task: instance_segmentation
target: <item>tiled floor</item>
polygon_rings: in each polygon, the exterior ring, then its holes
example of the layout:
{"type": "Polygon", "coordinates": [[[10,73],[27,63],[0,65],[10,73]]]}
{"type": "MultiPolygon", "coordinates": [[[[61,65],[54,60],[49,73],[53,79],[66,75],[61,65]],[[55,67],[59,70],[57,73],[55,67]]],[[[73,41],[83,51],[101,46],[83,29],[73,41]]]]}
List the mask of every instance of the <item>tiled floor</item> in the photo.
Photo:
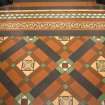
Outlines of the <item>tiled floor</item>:
{"type": "Polygon", "coordinates": [[[104,105],[105,94],[105,78],[104,80],[105,74],[105,37],[103,36],[98,37],[92,36],[48,36],[35,36],[31,37],[27,36],[21,37],[23,36],[15,36],[17,37],[11,36],[12,37],[4,36],[6,37],[1,36],[0,39],[0,80],[1,80],[0,87],[0,99],[1,105],[57,105],[104,105]]]}
{"type": "Polygon", "coordinates": [[[67,1],[59,0],[49,0],[51,1],[44,0],[42,1],[38,0],[14,0],[14,4],[0,8],[0,105],[105,105],[105,12],[104,7],[96,4],[95,0],[65,0],[67,1]]]}

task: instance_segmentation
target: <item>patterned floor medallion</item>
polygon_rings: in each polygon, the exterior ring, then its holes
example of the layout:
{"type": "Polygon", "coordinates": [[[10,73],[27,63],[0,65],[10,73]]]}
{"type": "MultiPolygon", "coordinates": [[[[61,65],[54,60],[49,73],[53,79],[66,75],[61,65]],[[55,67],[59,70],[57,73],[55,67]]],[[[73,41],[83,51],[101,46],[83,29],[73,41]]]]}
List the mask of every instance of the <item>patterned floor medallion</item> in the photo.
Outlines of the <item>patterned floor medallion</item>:
{"type": "Polygon", "coordinates": [[[105,77],[105,58],[102,56],[100,56],[92,65],[93,68],[97,71],[104,77],[105,77]]]}
{"type": "Polygon", "coordinates": [[[27,57],[18,63],[17,66],[26,76],[30,75],[33,71],[37,69],[40,65],[29,56],[27,56],[27,57]]]}

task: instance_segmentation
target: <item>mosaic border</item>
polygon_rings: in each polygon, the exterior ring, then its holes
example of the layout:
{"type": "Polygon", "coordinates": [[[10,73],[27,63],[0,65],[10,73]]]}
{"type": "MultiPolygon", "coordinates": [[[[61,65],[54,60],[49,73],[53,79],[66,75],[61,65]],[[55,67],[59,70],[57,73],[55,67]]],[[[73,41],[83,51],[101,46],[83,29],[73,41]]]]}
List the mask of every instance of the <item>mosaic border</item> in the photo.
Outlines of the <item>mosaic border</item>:
{"type": "Polygon", "coordinates": [[[0,24],[0,30],[6,30],[4,31],[9,30],[105,30],[105,22],[96,22],[98,23],[94,22],[85,22],[87,23],[79,22],[67,22],[69,23],[65,22],[67,23],[61,22],[17,22],[19,23],[13,22],[8,22],[8,25],[5,21],[5,23],[0,24]]]}
{"type": "Polygon", "coordinates": [[[1,11],[0,14],[0,20],[5,19],[9,20],[12,19],[32,19],[30,18],[35,19],[43,19],[41,18],[46,19],[46,18],[53,19],[58,19],[56,18],[63,19],[74,19],[74,18],[78,19],[82,18],[80,19],[90,19],[88,18],[92,19],[96,18],[94,19],[105,19],[105,15],[104,11],[100,10],[100,11],[95,10],[91,11],[83,10],[85,11],[81,10],[75,10],[71,9],[73,10],[54,10],[56,11],[52,10],[48,11],[50,10],[27,10],[17,11],[19,10],[11,11],[4,11],[6,12],[1,11]]]}
{"type": "Polygon", "coordinates": [[[67,19],[72,18],[87,18],[87,19],[92,18],[96,18],[99,19],[97,18],[104,19],[105,19],[105,14],[97,14],[87,13],[89,14],[82,13],[78,13],[64,14],[59,14],[55,13],[57,14],[52,13],[42,14],[33,14],[35,13],[31,14],[20,14],[22,13],[18,14],[19,13],[14,14],[8,13],[10,14],[0,14],[0,19],[29,19],[34,18],[32,19],[40,18],[38,19],[45,18],[54,18],[52,19],[56,18],[54,19],[58,18],[62,19],[63,18],[67,19]]]}

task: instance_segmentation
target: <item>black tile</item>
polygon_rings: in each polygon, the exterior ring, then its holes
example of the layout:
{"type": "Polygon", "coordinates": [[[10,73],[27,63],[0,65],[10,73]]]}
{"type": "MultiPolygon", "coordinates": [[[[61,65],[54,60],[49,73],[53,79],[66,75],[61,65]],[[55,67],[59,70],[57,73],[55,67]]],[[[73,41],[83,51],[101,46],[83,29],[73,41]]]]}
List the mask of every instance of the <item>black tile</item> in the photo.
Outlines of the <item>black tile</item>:
{"type": "Polygon", "coordinates": [[[26,30],[21,31],[17,30],[19,31],[12,31],[14,32],[8,31],[0,31],[0,36],[14,36],[12,35],[16,36],[20,35],[18,36],[28,36],[26,35],[33,36],[43,36],[41,35],[46,36],[51,36],[51,35],[55,36],[60,35],[58,36],[64,35],[62,36],[66,35],[69,36],[67,35],[76,36],[85,36],[83,35],[91,36],[96,35],[97,36],[101,35],[104,36],[105,34],[105,30],[65,30],[67,31],[63,30],[53,30],[55,31],[50,30],[46,30],[42,31],[43,30],[37,31],[39,30],[35,30],[29,31],[31,30],[24,31],[26,30]]]}
{"type": "Polygon", "coordinates": [[[92,45],[96,44],[91,40],[90,39],[84,43],[79,49],[76,49],[78,50],[74,52],[69,58],[73,61],[75,62],[80,58],[92,47],[94,46],[92,45]]]}
{"type": "Polygon", "coordinates": [[[26,44],[27,43],[23,40],[20,40],[20,41],[6,51],[1,54],[0,55],[0,61],[3,61],[9,57],[14,53],[20,49],[21,48],[25,46],[26,44]]]}
{"type": "Polygon", "coordinates": [[[0,81],[5,87],[13,97],[15,97],[21,93],[21,92],[18,88],[9,78],[0,68],[0,81]]]}
{"type": "Polygon", "coordinates": [[[100,95],[101,97],[102,93],[96,86],[95,86],[83,76],[78,72],[75,70],[74,70],[70,73],[70,77],[71,76],[83,87],[91,94],[96,98],[98,99],[100,95]]]}
{"type": "MultiPolygon", "coordinates": [[[[45,52],[45,54],[46,54],[55,61],[58,61],[60,58],[60,56],[50,48],[49,49],[48,45],[46,45],[43,41],[39,39],[39,40],[35,42],[35,46],[36,44],[41,50],[45,52]]],[[[43,59],[43,58],[42,57],[42,59],[43,59]]]]}
{"type": "Polygon", "coordinates": [[[50,73],[47,77],[36,86],[34,87],[30,93],[32,94],[32,96],[36,97],[42,93],[48,86],[60,76],[60,73],[56,70],[54,70],[54,71],[50,73]]]}

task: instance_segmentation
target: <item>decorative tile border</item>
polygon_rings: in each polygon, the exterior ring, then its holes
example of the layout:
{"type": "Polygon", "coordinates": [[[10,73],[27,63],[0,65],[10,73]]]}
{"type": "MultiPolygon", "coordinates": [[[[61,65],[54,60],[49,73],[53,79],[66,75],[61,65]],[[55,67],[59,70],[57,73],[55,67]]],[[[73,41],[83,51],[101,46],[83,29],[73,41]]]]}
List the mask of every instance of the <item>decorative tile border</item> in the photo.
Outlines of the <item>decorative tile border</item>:
{"type": "Polygon", "coordinates": [[[99,18],[102,19],[100,18],[104,19],[105,18],[105,14],[103,10],[91,10],[93,11],[87,10],[80,10],[74,9],[66,10],[68,9],[64,10],[66,9],[62,10],[57,10],[51,9],[53,10],[20,10],[22,11],[16,10],[4,11],[0,11],[0,19],[29,19],[34,18],[32,19],[40,18],[38,19],[43,18],[54,18],[54,19],[58,18],[62,19],[63,18],[67,19],[70,18],[88,18],[86,19],[93,18],[97,18],[95,19],[99,18]]]}
{"type": "Polygon", "coordinates": [[[6,31],[7,34],[8,32],[15,35],[20,34],[31,34],[31,35],[35,33],[40,35],[41,34],[52,35],[56,33],[56,35],[63,34],[67,35],[69,34],[73,35],[78,33],[80,35],[85,33],[90,35],[91,34],[95,35],[99,34],[103,35],[105,30],[105,25],[104,18],[105,20],[105,15],[104,11],[100,10],[96,11],[98,10],[87,11],[89,10],[80,10],[73,9],[69,10],[21,10],[23,11],[15,10],[11,10],[3,12],[4,11],[0,11],[0,35],[4,35],[6,31]],[[66,30],[66,34],[65,32],[66,30]]]}
{"type": "Polygon", "coordinates": [[[43,14],[45,13],[38,13],[40,14],[36,13],[28,14],[29,13],[25,14],[21,13],[20,14],[16,13],[17,14],[10,13],[8,14],[0,14],[0,19],[29,19],[34,18],[32,19],[39,18],[56,18],[54,19],[58,18],[62,19],[63,18],[67,18],[65,19],[72,18],[88,18],[86,19],[93,18],[98,18],[102,19],[100,18],[105,19],[105,14],[101,14],[101,13],[96,14],[92,13],[94,14],[90,13],[85,14],[87,13],[66,13],[68,14],[64,13],[66,14],[53,13],[49,13],[43,14]]]}
{"type": "Polygon", "coordinates": [[[78,30],[76,29],[81,30],[105,30],[105,22],[96,22],[98,23],[92,22],[85,22],[87,23],[79,22],[72,22],[66,23],[68,22],[64,23],[66,22],[17,22],[19,23],[13,22],[5,22],[1,24],[0,25],[0,30],[78,30]]]}

